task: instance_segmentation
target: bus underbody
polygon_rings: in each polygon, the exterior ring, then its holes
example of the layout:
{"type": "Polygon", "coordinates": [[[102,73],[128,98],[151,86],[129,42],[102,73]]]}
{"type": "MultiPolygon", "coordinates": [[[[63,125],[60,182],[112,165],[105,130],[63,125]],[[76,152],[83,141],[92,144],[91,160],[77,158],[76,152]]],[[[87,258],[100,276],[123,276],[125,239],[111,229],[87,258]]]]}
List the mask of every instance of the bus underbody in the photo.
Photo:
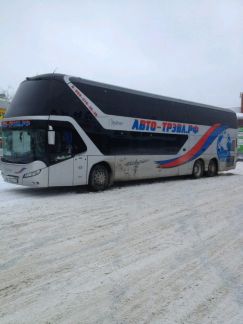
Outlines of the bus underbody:
{"type": "Polygon", "coordinates": [[[126,181],[148,179],[177,176],[192,175],[196,178],[206,175],[214,176],[220,171],[225,171],[235,168],[235,159],[231,165],[227,165],[226,162],[219,162],[217,158],[206,154],[197,159],[176,167],[170,168],[162,168],[158,167],[158,161],[166,159],[162,156],[118,156],[114,157],[104,156],[94,156],[78,155],[51,166],[47,166],[43,161],[36,161],[26,164],[20,164],[1,162],[1,169],[2,175],[5,181],[10,183],[33,187],[46,187],[71,186],[90,185],[91,188],[96,190],[96,188],[92,186],[90,176],[95,168],[99,167],[98,178],[96,182],[102,186],[98,190],[102,190],[108,188],[114,181],[126,181]],[[213,166],[216,170],[212,170],[212,161],[214,162],[213,166]],[[200,168],[195,170],[195,166],[200,168]]]}

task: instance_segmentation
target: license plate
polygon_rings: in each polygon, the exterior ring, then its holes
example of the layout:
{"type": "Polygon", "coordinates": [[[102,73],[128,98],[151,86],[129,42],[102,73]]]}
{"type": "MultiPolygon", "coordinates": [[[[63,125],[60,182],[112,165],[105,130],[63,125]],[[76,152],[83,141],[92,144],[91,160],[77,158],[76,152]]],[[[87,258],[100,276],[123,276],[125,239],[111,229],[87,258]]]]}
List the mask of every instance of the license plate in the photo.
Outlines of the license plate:
{"type": "Polygon", "coordinates": [[[7,182],[14,183],[18,183],[18,177],[12,176],[7,176],[6,178],[7,182]]]}

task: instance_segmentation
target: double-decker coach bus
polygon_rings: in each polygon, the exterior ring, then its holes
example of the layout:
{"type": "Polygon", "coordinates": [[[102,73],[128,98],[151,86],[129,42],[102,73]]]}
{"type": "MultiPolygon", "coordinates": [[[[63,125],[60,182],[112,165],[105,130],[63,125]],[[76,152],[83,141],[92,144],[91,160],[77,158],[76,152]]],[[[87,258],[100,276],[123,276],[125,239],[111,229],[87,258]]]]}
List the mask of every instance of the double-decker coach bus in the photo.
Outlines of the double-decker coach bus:
{"type": "Polygon", "coordinates": [[[237,150],[236,146],[237,128],[236,114],[232,111],[127,89],[59,74],[47,74],[28,78],[22,82],[7,112],[3,122],[3,155],[1,168],[4,181],[29,186],[39,187],[89,185],[94,190],[104,190],[115,181],[122,181],[192,174],[196,179],[206,174],[213,177],[217,172],[235,168],[237,150]]]}

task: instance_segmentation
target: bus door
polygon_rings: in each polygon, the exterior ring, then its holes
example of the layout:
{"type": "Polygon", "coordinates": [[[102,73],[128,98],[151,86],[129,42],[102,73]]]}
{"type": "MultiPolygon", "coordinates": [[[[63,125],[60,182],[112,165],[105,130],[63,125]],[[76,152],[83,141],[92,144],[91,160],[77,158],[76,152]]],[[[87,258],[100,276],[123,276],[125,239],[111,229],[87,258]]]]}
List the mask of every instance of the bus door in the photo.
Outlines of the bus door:
{"type": "Polygon", "coordinates": [[[83,185],[87,184],[87,156],[83,155],[79,154],[81,155],[76,155],[74,158],[74,170],[73,185],[83,185]]]}
{"type": "Polygon", "coordinates": [[[85,154],[87,148],[85,144],[80,136],[75,129],[70,123],[56,121],[51,123],[51,126],[49,126],[54,132],[54,136],[55,140],[51,146],[49,142],[49,154],[50,158],[49,177],[49,186],[64,186],[81,185],[86,184],[87,170],[87,158],[85,154]]]}

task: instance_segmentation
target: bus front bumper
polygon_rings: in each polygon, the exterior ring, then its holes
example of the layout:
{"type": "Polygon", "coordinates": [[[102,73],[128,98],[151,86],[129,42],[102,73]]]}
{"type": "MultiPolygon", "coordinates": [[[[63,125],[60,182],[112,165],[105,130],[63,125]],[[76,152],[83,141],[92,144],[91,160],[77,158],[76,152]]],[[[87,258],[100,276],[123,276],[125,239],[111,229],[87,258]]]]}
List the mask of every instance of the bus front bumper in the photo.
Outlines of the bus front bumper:
{"type": "Polygon", "coordinates": [[[40,161],[38,161],[28,164],[24,165],[7,163],[1,161],[1,171],[4,181],[9,183],[16,184],[33,187],[48,187],[48,169],[44,163],[40,161]]]}

